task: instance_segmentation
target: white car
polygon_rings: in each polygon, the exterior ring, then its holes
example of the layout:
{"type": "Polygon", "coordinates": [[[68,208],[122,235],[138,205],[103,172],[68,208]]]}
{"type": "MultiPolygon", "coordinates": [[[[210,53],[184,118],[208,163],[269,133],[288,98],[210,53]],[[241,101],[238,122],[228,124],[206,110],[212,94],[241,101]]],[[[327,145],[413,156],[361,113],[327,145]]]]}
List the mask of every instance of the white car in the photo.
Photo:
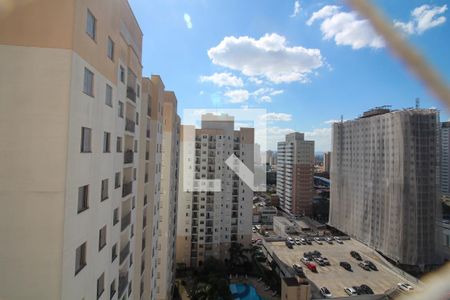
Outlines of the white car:
{"type": "Polygon", "coordinates": [[[287,238],[288,242],[290,242],[291,244],[295,244],[295,242],[293,238],[289,237],[287,238]]]}
{"type": "Polygon", "coordinates": [[[332,294],[326,287],[322,287],[321,289],[320,287],[320,292],[324,298],[332,298],[332,294]]]}
{"type": "Polygon", "coordinates": [[[343,243],[342,239],[341,241],[339,237],[336,237],[334,238],[337,243],[342,244],[343,244],[343,243]]]}
{"type": "Polygon", "coordinates": [[[315,239],[314,237],[315,242],[320,245],[322,245],[323,244],[320,239],[321,238],[316,237],[315,239]]]}
{"type": "Polygon", "coordinates": [[[414,289],[410,284],[406,283],[398,283],[398,285],[399,289],[407,292],[410,291],[414,290],[414,289]]]}
{"type": "Polygon", "coordinates": [[[254,227],[252,230],[253,233],[256,233],[256,229],[254,227]]]}
{"type": "Polygon", "coordinates": [[[298,245],[302,244],[301,243],[299,238],[295,238],[295,243],[298,245]]]}
{"type": "Polygon", "coordinates": [[[355,289],[350,287],[346,287],[348,288],[344,288],[344,290],[349,296],[353,296],[358,294],[357,293],[355,289]]]}

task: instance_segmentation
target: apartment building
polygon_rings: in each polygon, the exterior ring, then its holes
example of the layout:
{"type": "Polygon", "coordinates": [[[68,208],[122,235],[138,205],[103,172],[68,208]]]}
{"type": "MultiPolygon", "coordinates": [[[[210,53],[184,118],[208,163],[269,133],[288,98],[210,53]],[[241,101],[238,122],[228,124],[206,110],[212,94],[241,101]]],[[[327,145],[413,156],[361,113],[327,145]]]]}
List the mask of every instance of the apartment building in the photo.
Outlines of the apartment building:
{"type": "Polygon", "coordinates": [[[158,75],[142,80],[141,69],[142,33],[126,0],[75,1],[42,0],[12,3],[11,10],[0,19],[0,97],[2,101],[0,119],[2,131],[0,185],[1,204],[0,225],[4,230],[0,232],[0,299],[156,299],[157,234],[159,223],[159,193],[161,170],[164,87],[158,75]]]}
{"type": "Polygon", "coordinates": [[[409,109],[393,111],[386,107],[371,109],[357,119],[333,124],[333,145],[331,163],[331,191],[330,224],[340,230],[376,249],[394,261],[404,265],[422,266],[435,263],[435,231],[436,217],[439,212],[439,113],[432,109],[409,109]]]}
{"type": "Polygon", "coordinates": [[[312,213],[312,201],[314,194],[314,187],[313,183],[314,171],[314,141],[308,141],[304,139],[304,133],[295,132],[286,135],[284,142],[278,142],[277,161],[277,191],[280,201],[280,207],[285,211],[296,216],[310,216],[312,213]]]}
{"type": "Polygon", "coordinates": [[[174,92],[164,91],[163,114],[162,162],[161,165],[161,177],[159,217],[158,245],[157,272],[157,300],[168,300],[172,299],[174,285],[175,265],[175,253],[176,233],[177,211],[178,182],[179,147],[180,133],[180,118],[177,113],[177,100],[174,92]]]}
{"type": "Polygon", "coordinates": [[[325,152],[323,155],[323,168],[324,172],[325,172],[329,174],[330,173],[331,161],[331,152],[325,152]]]}
{"type": "Polygon", "coordinates": [[[183,125],[181,131],[181,162],[180,191],[178,201],[178,212],[176,256],[177,262],[193,267],[201,266],[208,257],[212,257],[223,260],[229,256],[228,249],[232,243],[240,243],[247,247],[251,243],[252,209],[253,191],[224,162],[233,154],[252,172],[254,168],[254,128],[246,128],[234,129],[234,117],[224,114],[220,115],[204,114],[201,120],[201,128],[197,129],[190,125],[183,125]]]}
{"type": "Polygon", "coordinates": [[[441,196],[444,201],[450,203],[450,144],[450,122],[441,122],[441,153],[440,176],[441,196]]]}

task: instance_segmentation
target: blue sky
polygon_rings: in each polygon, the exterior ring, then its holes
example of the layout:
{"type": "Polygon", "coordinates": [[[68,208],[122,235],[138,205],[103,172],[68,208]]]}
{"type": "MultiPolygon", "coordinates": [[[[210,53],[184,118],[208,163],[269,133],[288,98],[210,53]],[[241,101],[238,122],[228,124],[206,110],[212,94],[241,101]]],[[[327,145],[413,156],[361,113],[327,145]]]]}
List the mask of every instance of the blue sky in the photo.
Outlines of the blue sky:
{"type": "MultiPolygon", "coordinates": [[[[175,91],[179,102],[179,113],[188,108],[265,108],[268,112],[268,144],[271,149],[290,130],[305,132],[307,138],[316,140],[316,151],[326,151],[330,149],[330,120],[355,118],[369,108],[382,105],[391,105],[395,108],[414,107],[416,97],[421,98],[421,107],[435,107],[441,109],[441,120],[448,120],[449,113],[426,88],[393,56],[367,22],[355,13],[341,1],[247,0],[129,0],[144,34],[143,55],[144,75],[160,74],[167,89],[175,91]]],[[[396,25],[398,29],[426,58],[439,72],[446,82],[450,83],[450,37],[448,1],[379,0],[374,2],[396,25]]]]}

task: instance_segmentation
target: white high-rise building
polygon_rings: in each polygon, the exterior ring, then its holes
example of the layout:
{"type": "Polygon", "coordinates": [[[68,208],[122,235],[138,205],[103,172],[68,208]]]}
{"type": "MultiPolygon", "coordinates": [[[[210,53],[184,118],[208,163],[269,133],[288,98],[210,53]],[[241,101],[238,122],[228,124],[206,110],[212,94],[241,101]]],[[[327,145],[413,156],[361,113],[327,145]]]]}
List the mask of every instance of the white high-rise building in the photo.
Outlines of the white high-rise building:
{"type": "Polygon", "coordinates": [[[358,119],[333,124],[333,144],[331,164],[331,191],[330,224],[340,230],[376,249],[391,259],[401,264],[421,266],[435,262],[435,235],[436,217],[439,211],[439,113],[432,109],[411,109],[396,111],[383,107],[367,111],[358,119]]]}
{"type": "Polygon", "coordinates": [[[202,116],[202,124],[201,129],[197,129],[193,126],[182,126],[181,143],[180,189],[178,204],[177,253],[177,263],[184,263],[188,266],[198,267],[209,257],[214,257],[222,260],[228,257],[228,249],[232,243],[240,243],[247,247],[251,241],[252,204],[253,192],[224,162],[234,153],[250,170],[254,170],[254,128],[242,128],[238,131],[234,130],[234,117],[227,115],[219,115],[207,114],[202,116]],[[220,182],[220,191],[207,190],[207,180],[216,180],[220,182]],[[185,183],[190,180],[190,184],[185,183]]]}
{"type": "Polygon", "coordinates": [[[441,122],[441,152],[440,177],[441,193],[442,199],[450,203],[450,144],[450,122],[441,122]]]}
{"type": "Polygon", "coordinates": [[[294,133],[287,134],[284,142],[278,142],[277,159],[277,193],[280,199],[280,207],[291,214],[298,216],[310,216],[312,213],[312,201],[314,194],[313,175],[314,177],[314,141],[305,141],[303,133],[294,132],[294,133]]]}

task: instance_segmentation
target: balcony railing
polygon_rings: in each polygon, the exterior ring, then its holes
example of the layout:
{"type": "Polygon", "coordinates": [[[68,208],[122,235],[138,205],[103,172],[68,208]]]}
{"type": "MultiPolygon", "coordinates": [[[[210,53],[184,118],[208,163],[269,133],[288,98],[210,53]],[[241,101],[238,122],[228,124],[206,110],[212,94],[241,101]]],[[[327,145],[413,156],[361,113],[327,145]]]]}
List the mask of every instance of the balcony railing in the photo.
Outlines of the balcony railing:
{"type": "Polygon", "coordinates": [[[130,194],[131,194],[132,190],[132,183],[131,181],[127,183],[125,183],[123,184],[122,195],[122,197],[124,197],[130,194]]]}
{"type": "Polygon", "coordinates": [[[119,273],[119,283],[118,287],[119,295],[118,293],[119,298],[120,298],[128,285],[128,272],[124,273],[119,273]]]}
{"type": "Polygon", "coordinates": [[[123,262],[127,257],[130,252],[130,242],[128,242],[124,248],[120,251],[120,264],[124,263],[123,262]]]}
{"type": "Polygon", "coordinates": [[[127,97],[134,102],[136,102],[136,92],[132,87],[128,86],[127,87],[127,97]]]}
{"type": "Polygon", "coordinates": [[[126,119],[125,130],[133,133],[135,132],[135,123],[134,121],[127,118],[126,119]]]}
{"type": "Polygon", "coordinates": [[[124,163],[128,164],[129,163],[133,163],[134,157],[134,152],[131,150],[129,149],[125,151],[124,156],[124,163]]]}
{"type": "Polygon", "coordinates": [[[121,223],[121,231],[123,231],[131,222],[131,210],[130,212],[123,217],[122,216],[121,223]]]}

